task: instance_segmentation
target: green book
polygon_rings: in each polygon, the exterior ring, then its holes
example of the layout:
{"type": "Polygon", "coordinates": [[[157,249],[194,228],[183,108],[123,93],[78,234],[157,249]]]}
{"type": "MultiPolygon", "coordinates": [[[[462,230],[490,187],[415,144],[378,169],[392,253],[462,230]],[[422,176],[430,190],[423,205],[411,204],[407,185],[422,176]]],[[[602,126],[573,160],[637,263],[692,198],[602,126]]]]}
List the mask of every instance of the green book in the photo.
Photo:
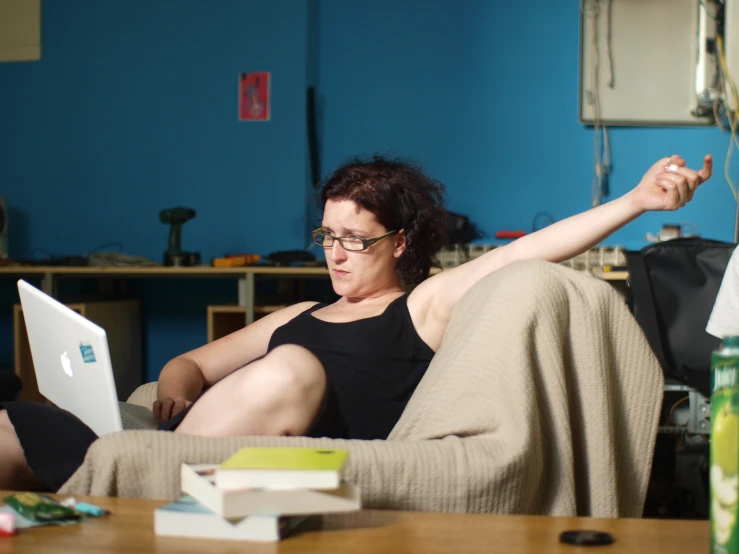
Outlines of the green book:
{"type": "Polygon", "coordinates": [[[220,465],[215,471],[215,483],[219,488],[226,489],[263,487],[268,488],[290,488],[335,489],[341,485],[343,468],[349,452],[345,450],[314,448],[261,447],[246,447],[239,450],[220,465]]]}

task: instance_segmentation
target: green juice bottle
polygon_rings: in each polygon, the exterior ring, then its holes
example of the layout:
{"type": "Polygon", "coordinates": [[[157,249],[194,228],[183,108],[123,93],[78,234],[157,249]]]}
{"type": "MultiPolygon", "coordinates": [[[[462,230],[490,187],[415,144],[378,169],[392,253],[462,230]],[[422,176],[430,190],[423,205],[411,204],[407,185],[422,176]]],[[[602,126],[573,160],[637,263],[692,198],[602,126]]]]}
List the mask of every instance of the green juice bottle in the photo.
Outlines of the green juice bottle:
{"type": "Polygon", "coordinates": [[[711,360],[712,374],[710,453],[710,484],[711,554],[739,554],[739,531],[737,527],[737,502],[739,495],[739,388],[739,335],[723,338],[720,349],[713,352],[711,360]]]}

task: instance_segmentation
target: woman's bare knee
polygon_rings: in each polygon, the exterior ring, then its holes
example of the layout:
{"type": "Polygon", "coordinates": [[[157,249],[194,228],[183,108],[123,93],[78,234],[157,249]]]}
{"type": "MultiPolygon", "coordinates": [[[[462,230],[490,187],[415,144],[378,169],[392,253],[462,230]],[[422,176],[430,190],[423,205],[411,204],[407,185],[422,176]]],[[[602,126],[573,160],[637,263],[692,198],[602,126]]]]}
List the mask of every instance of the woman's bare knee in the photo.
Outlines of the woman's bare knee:
{"type": "Polygon", "coordinates": [[[274,349],[269,354],[228,376],[214,386],[196,403],[177,429],[180,433],[213,436],[255,435],[298,435],[307,430],[318,412],[326,389],[326,376],[320,361],[306,349],[293,345],[285,345],[274,349]]]}
{"type": "Polygon", "coordinates": [[[274,349],[265,359],[264,373],[276,381],[279,389],[295,396],[313,395],[318,393],[322,396],[326,386],[326,377],[325,372],[319,360],[307,350],[297,345],[284,345],[274,349]]]}
{"type": "Polygon", "coordinates": [[[265,358],[260,366],[243,385],[247,388],[253,387],[261,391],[258,401],[261,411],[278,423],[282,429],[278,434],[289,435],[298,435],[307,430],[317,413],[326,390],[326,377],[322,366],[316,357],[303,348],[286,345],[272,351],[276,355],[265,358]]]}

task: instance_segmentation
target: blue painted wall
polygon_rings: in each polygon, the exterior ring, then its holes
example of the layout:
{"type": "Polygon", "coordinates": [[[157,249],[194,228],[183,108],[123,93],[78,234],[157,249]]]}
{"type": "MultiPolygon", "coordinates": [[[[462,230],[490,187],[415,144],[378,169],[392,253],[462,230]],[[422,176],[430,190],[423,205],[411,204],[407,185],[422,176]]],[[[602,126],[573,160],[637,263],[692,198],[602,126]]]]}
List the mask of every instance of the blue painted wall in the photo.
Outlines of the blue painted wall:
{"type": "MultiPolygon", "coordinates": [[[[578,124],[579,3],[534,0],[513,8],[510,2],[487,0],[400,2],[392,0],[320,0],[320,86],[323,109],[323,166],[329,168],[358,153],[384,152],[417,160],[447,186],[450,209],[467,215],[492,237],[497,229],[531,229],[535,214],[545,210],[560,219],[589,208],[593,161],[593,130],[578,124]]],[[[736,204],[722,174],[729,138],[715,128],[627,128],[611,130],[613,169],[611,181],[612,198],[630,190],[658,157],[680,152],[692,165],[700,163],[705,152],[715,154],[716,174],[690,205],[676,214],[648,214],[625,227],[604,244],[641,248],[646,232],[657,232],[663,223],[691,221],[702,235],[723,240],[732,240],[736,204]]],[[[730,170],[734,181],[739,177],[736,164],[730,170]]]]}
{"type": "MultiPolygon", "coordinates": [[[[536,212],[547,211],[559,219],[589,208],[593,160],[593,131],[577,123],[579,4],[533,0],[523,9],[492,0],[425,0],[281,0],[277,2],[176,0],[143,1],[47,0],[43,5],[43,55],[38,63],[0,64],[0,191],[7,194],[11,212],[10,255],[82,254],[109,240],[121,242],[125,252],[159,259],[166,246],[167,228],[157,220],[160,209],[178,205],[195,207],[199,215],[184,226],[183,247],[201,252],[205,259],[231,251],[268,251],[306,247],[306,233],[315,219],[306,144],[305,87],[316,85],[323,174],[353,155],[380,152],[416,159],[448,187],[449,209],[466,214],[490,235],[500,228],[530,229],[536,212]],[[239,124],[236,117],[236,89],[238,72],[272,70],[273,119],[270,123],[239,124]]],[[[689,207],[676,214],[650,214],[627,226],[606,243],[639,248],[646,232],[656,232],[663,223],[691,221],[703,235],[727,241],[732,238],[735,204],[721,174],[729,137],[714,128],[612,129],[612,196],[628,191],[657,157],[679,151],[694,165],[706,151],[716,156],[716,175],[689,207]]],[[[151,379],[169,358],[205,341],[205,304],[236,301],[232,281],[134,281],[131,291],[142,299],[145,318],[146,365],[151,379]]],[[[0,281],[0,367],[13,363],[9,308],[14,300],[12,282],[0,281]]]]}
{"type": "MultiPolygon", "coordinates": [[[[125,253],[160,259],[167,245],[168,228],[159,221],[159,210],[180,205],[196,208],[198,216],[183,227],[183,248],[200,252],[205,260],[229,252],[267,252],[305,247],[307,162],[305,124],[306,52],[308,3],[303,0],[260,2],[256,0],[191,0],[123,1],[72,0],[43,2],[41,62],[0,64],[0,190],[7,195],[11,211],[10,252],[16,258],[88,253],[104,242],[119,241],[125,253]],[[244,123],[237,121],[237,86],[239,72],[272,71],[272,120],[268,123],[244,123]]],[[[147,367],[152,378],[168,358],[205,342],[205,304],[237,300],[234,281],[168,281],[134,284],[144,301],[146,314],[147,367]]],[[[9,332],[2,332],[0,365],[13,362],[9,332]]]]}
{"type": "Polygon", "coordinates": [[[0,145],[3,187],[14,209],[26,214],[28,227],[14,255],[29,255],[34,247],[61,254],[84,253],[107,241],[122,241],[126,252],[160,259],[167,243],[167,228],[158,220],[158,210],[178,205],[195,207],[199,214],[183,228],[183,248],[201,252],[206,259],[230,251],[267,251],[303,246],[305,165],[304,94],[306,83],[306,3],[302,0],[271,2],[230,0],[208,3],[196,0],[98,2],[94,0],[43,3],[43,54],[40,63],[0,64],[0,121],[4,122],[0,145]],[[273,118],[270,123],[244,123],[237,121],[237,77],[241,71],[272,71],[273,118]],[[283,223],[275,230],[271,213],[280,206],[283,223]]]}

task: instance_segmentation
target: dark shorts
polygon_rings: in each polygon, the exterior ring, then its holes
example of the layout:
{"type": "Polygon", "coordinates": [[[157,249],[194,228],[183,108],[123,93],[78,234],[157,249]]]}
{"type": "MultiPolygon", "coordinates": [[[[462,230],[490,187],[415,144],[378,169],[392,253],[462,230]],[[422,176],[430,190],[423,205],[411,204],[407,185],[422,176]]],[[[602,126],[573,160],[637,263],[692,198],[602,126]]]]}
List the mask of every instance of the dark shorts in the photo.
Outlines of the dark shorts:
{"type": "Polygon", "coordinates": [[[43,483],[49,491],[57,491],[80,466],[89,447],[98,437],[91,429],[75,416],[68,412],[51,405],[37,402],[2,402],[0,409],[6,409],[9,418],[14,427],[30,469],[43,483]]]}
{"type": "MultiPolygon", "coordinates": [[[[49,491],[57,491],[81,465],[90,446],[98,437],[88,426],[71,413],[49,404],[22,401],[0,403],[0,410],[5,409],[14,427],[30,469],[42,481],[49,491]]],[[[346,426],[333,388],[329,386],[317,417],[305,436],[316,437],[342,438],[346,437],[346,426]]],[[[159,429],[165,431],[174,431],[193,405],[160,425],[159,429]]]]}

